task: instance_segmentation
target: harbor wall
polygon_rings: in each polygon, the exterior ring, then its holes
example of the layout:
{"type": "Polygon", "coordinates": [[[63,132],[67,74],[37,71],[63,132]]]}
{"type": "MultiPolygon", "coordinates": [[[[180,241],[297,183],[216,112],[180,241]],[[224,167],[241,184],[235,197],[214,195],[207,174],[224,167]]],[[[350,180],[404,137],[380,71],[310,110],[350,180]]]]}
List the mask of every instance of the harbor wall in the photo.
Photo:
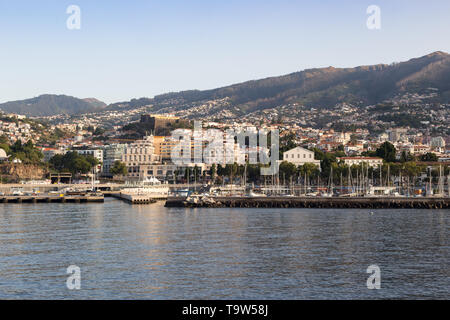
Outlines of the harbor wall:
{"type": "Polygon", "coordinates": [[[239,208],[361,208],[384,209],[401,208],[416,209],[450,209],[450,198],[412,198],[390,197],[380,197],[336,198],[304,197],[256,197],[252,198],[244,197],[216,197],[212,198],[208,201],[200,201],[197,203],[190,203],[184,198],[179,197],[175,198],[169,198],[166,202],[165,207],[180,207],[193,208],[197,207],[210,208],[222,207],[239,208]]]}
{"type": "Polygon", "coordinates": [[[115,198],[118,199],[123,200],[131,204],[150,204],[154,203],[158,200],[164,200],[168,197],[164,197],[160,195],[156,195],[136,194],[120,192],[121,193],[111,193],[110,195],[115,198]]]}
{"type": "Polygon", "coordinates": [[[62,196],[45,195],[41,196],[0,196],[0,203],[89,203],[93,202],[97,203],[100,202],[104,202],[104,196],[62,196]]]}

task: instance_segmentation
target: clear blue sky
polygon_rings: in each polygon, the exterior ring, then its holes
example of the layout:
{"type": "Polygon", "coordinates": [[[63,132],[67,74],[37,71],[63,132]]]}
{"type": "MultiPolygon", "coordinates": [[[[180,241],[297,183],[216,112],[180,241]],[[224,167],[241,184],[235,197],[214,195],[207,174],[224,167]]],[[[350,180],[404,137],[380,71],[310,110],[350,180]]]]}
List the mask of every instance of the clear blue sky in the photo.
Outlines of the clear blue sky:
{"type": "Polygon", "coordinates": [[[82,98],[95,97],[108,103],[187,89],[208,89],[263,77],[280,75],[314,67],[351,67],[359,65],[398,62],[439,50],[450,52],[450,0],[334,0],[287,1],[283,0],[233,0],[175,1],[55,0],[0,0],[0,102],[28,98],[46,93],[65,94],[82,98]],[[81,30],[70,31],[66,27],[66,9],[73,3],[81,8],[81,30]],[[368,30],[366,9],[371,3],[381,7],[381,30],[368,30]]]}

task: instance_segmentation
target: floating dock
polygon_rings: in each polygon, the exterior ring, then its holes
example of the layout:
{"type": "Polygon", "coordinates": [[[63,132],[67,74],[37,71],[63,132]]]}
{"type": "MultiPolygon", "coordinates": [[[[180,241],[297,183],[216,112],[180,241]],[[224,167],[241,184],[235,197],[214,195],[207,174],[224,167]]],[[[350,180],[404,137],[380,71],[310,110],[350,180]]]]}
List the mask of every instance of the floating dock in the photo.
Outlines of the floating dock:
{"type": "Polygon", "coordinates": [[[89,203],[93,202],[98,203],[104,202],[104,196],[93,196],[73,195],[69,196],[51,195],[42,195],[37,196],[0,196],[0,203],[89,203]]]}
{"type": "Polygon", "coordinates": [[[360,208],[383,209],[398,209],[402,208],[417,209],[450,209],[450,198],[446,197],[441,198],[435,197],[426,198],[388,197],[351,197],[353,198],[337,197],[330,198],[320,197],[210,197],[207,202],[201,200],[196,203],[186,201],[186,197],[174,197],[167,200],[165,206],[170,207],[203,208],[217,208],[221,207],[234,208],[360,208]]]}
{"type": "Polygon", "coordinates": [[[151,204],[155,203],[159,200],[166,200],[167,198],[168,197],[155,196],[143,194],[138,194],[126,193],[120,192],[122,193],[112,193],[109,195],[117,199],[123,200],[129,203],[130,204],[151,204]]]}

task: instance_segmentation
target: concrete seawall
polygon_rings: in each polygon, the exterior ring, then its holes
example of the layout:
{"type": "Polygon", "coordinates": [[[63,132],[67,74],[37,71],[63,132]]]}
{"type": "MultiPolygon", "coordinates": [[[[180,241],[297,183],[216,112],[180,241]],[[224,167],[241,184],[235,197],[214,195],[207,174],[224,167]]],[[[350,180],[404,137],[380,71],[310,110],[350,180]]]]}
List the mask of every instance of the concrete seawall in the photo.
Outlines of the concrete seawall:
{"type": "Polygon", "coordinates": [[[93,202],[97,203],[100,202],[104,202],[104,196],[63,196],[65,197],[57,196],[0,196],[0,203],[89,203],[93,202]]]}
{"type": "Polygon", "coordinates": [[[242,197],[214,197],[213,201],[194,203],[185,202],[185,198],[177,197],[179,198],[169,198],[166,202],[165,207],[180,207],[193,208],[197,207],[210,208],[224,207],[237,208],[357,208],[390,209],[394,208],[431,209],[450,209],[450,198],[424,198],[378,197],[340,198],[286,197],[256,197],[252,198],[242,197]]]}
{"type": "Polygon", "coordinates": [[[123,193],[112,193],[109,195],[117,199],[123,200],[129,203],[130,204],[151,204],[157,202],[157,200],[165,200],[168,198],[166,197],[148,195],[142,194],[144,195],[135,194],[125,193],[121,192],[123,193]]]}

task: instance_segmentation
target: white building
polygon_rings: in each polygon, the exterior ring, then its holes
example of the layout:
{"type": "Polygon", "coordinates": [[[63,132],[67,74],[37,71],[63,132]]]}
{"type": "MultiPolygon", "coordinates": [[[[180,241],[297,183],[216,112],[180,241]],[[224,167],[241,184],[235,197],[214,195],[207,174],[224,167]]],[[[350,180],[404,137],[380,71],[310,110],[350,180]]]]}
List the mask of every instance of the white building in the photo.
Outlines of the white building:
{"type": "Polygon", "coordinates": [[[314,157],[314,152],[301,147],[297,147],[288,151],[284,152],[283,157],[283,161],[287,161],[292,163],[298,166],[298,165],[302,165],[306,163],[312,163],[316,165],[320,165],[320,160],[316,160],[314,157]]]}
{"type": "Polygon", "coordinates": [[[367,164],[371,167],[378,167],[378,166],[383,164],[383,160],[382,158],[374,157],[341,157],[336,159],[339,161],[343,161],[346,165],[350,166],[354,165],[358,165],[363,164],[361,163],[367,164]]]}
{"type": "Polygon", "coordinates": [[[154,141],[154,136],[147,136],[143,138],[145,139],[135,141],[135,142],[126,146],[123,153],[122,160],[125,164],[128,169],[128,176],[135,178],[143,178],[143,174],[145,176],[147,171],[146,166],[157,163],[160,159],[159,155],[155,154],[154,141]]]}
{"type": "Polygon", "coordinates": [[[137,166],[141,164],[152,164],[159,161],[159,156],[155,154],[154,141],[154,136],[147,136],[143,138],[145,139],[135,141],[134,143],[130,144],[125,147],[123,157],[122,155],[122,160],[126,165],[128,167],[133,166],[137,166]]]}

